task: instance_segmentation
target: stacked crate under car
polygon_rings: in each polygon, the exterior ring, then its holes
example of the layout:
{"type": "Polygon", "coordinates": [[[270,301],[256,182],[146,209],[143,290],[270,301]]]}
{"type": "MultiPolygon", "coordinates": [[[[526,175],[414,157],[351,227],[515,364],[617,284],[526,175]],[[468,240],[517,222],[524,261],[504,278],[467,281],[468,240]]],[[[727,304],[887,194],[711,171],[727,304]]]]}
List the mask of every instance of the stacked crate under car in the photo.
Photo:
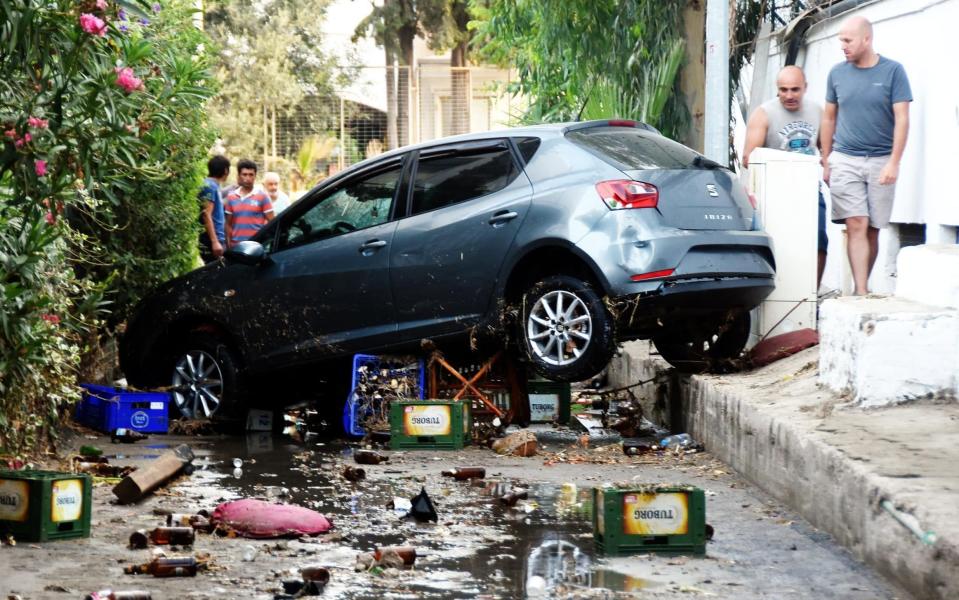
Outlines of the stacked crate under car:
{"type": "MultiPolygon", "coordinates": [[[[504,353],[489,359],[490,366],[483,376],[475,378],[487,363],[478,361],[466,362],[457,361],[450,364],[467,380],[472,381],[476,378],[475,387],[487,397],[495,407],[507,416],[506,422],[523,423],[529,419],[529,414],[525,383],[525,375],[509,356],[504,353]]],[[[457,399],[469,402],[472,422],[479,424],[479,429],[483,430],[483,423],[490,421],[495,416],[491,409],[446,368],[434,361],[429,367],[429,397],[438,400],[448,400],[457,399]]],[[[483,433],[475,430],[473,435],[483,433]]]]}
{"type": "Polygon", "coordinates": [[[425,377],[423,361],[413,357],[399,356],[355,354],[353,364],[351,389],[344,415],[344,427],[349,434],[356,436],[377,433],[389,434],[390,430],[390,406],[392,402],[422,399],[425,393],[425,377]]]}

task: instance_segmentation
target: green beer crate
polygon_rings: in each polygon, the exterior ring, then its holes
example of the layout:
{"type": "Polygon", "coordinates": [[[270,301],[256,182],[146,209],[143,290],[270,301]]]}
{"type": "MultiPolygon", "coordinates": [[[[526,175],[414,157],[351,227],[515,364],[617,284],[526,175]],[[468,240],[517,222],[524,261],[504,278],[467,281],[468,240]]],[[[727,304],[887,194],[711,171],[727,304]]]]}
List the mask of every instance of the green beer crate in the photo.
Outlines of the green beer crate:
{"type": "Polygon", "coordinates": [[[393,401],[390,407],[391,449],[460,449],[471,441],[470,402],[433,400],[393,401]]]}
{"type": "Polygon", "coordinates": [[[92,481],[90,475],[38,470],[21,470],[17,471],[0,471],[0,533],[11,534],[19,541],[39,542],[72,538],[90,537],[92,494],[92,481]]]}
{"type": "Polygon", "coordinates": [[[706,534],[705,511],[705,496],[703,490],[690,486],[641,486],[621,487],[607,486],[593,488],[593,527],[595,543],[598,551],[613,556],[652,552],[672,554],[705,554],[706,534]]]}

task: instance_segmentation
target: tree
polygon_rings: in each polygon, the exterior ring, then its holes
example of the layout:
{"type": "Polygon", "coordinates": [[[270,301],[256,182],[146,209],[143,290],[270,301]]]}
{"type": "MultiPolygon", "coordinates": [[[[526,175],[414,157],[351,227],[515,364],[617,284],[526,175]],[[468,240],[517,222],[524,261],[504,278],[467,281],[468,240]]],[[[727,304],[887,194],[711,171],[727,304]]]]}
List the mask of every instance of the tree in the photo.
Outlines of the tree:
{"type": "Polygon", "coordinates": [[[178,0],[76,3],[71,0],[21,0],[3,3],[3,44],[0,48],[0,251],[0,451],[42,446],[54,440],[59,419],[76,395],[76,378],[81,358],[102,324],[104,294],[111,293],[126,305],[134,303],[145,278],[174,276],[190,266],[196,251],[198,166],[211,140],[206,129],[203,105],[212,90],[201,84],[210,78],[199,50],[206,39],[190,25],[191,6],[178,0]],[[170,227],[153,227],[161,221],[170,227]]]}
{"type": "MultiPolygon", "coordinates": [[[[319,105],[312,103],[307,111],[300,110],[305,101],[318,95],[331,95],[335,83],[349,75],[349,69],[340,69],[322,50],[324,16],[330,0],[275,0],[269,3],[251,0],[216,0],[208,5],[206,16],[208,31],[218,48],[219,63],[216,72],[221,91],[211,104],[212,120],[219,130],[229,156],[255,158],[268,152],[270,143],[266,124],[274,119],[293,116],[304,117],[309,121],[304,137],[330,129],[329,114],[316,112],[319,105]]],[[[295,147],[301,140],[294,140],[290,142],[295,147]]]]}
{"type": "Polygon", "coordinates": [[[681,136],[689,119],[675,83],[675,73],[679,66],[677,46],[682,43],[681,28],[684,2],[679,0],[569,0],[562,2],[543,2],[507,0],[471,0],[470,9],[475,19],[468,25],[475,34],[473,46],[480,57],[500,65],[515,67],[519,72],[518,80],[511,85],[511,91],[525,95],[530,103],[523,120],[537,122],[552,122],[578,119],[587,110],[598,116],[646,119],[672,137],[681,136]]]}
{"type": "Polygon", "coordinates": [[[414,58],[413,43],[420,30],[419,19],[414,0],[385,0],[381,6],[374,6],[370,14],[356,27],[353,38],[354,42],[361,37],[372,37],[376,43],[384,49],[386,64],[387,118],[387,144],[390,149],[409,144],[409,100],[410,78],[414,58]],[[396,63],[400,66],[397,70],[393,67],[396,63]]]}
{"type": "Polygon", "coordinates": [[[467,70],[469,55],[469,45],[472,35],[469,29],[470,16],[468,0],[424,0],[420,2],[423,28],[426,34],[429,47],[435,51],[443,52],[447,50],[451,52],[450,62],[451,72],[451,89],[454,106],[452,124],[453,134],[468,133],[470,125],[470,101],[469,78],[467,70]]]}

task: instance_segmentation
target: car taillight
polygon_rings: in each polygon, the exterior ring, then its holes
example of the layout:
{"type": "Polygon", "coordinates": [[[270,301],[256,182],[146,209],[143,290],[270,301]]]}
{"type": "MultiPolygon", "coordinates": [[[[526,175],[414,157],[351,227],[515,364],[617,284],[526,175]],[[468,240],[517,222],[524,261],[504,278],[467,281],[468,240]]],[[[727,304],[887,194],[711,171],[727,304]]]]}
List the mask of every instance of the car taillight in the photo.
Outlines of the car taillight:
{"type": "Polygon", "coordinates": [[[655,208],[658,203],[658,188],[648,183],[630,180],[611,180],[597,183],[596,189],[605,204],[612,210],[639,208],[655,208]]]}

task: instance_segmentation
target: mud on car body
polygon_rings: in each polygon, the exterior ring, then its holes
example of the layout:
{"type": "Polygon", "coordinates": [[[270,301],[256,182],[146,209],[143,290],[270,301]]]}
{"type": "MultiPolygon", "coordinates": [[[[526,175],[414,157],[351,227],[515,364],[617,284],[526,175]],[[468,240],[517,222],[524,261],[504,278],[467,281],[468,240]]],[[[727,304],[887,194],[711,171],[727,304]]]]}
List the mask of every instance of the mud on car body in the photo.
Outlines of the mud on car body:
{"type": "Polygon", "coordinates": [[[237,402],[242,377],[268,374],[297,365],[312,368],[356,352],[383,353],[410,349],[426,338],[443,348],[454,346],[479,331],[505,338],[535,371],[553,380],[570,381],[585,379],[604,369],[619,342],[652,338],[662,355],[675,365],[691,368],[739,355],[749,335],[748,312],[772,291],[775,267],[770,238],[752,228],[754,208],[731,172],[643,124],[626,121],[594,121],[582,123],[538,126],[447,138],[401,149],[362,162],[317,186],[250,240],[231,249],[223,259],[166,284],[141,303],[121,344],[121,365],[134,385],[172,385],[178,410],[189,417],[223,413],[237,402]]]}

